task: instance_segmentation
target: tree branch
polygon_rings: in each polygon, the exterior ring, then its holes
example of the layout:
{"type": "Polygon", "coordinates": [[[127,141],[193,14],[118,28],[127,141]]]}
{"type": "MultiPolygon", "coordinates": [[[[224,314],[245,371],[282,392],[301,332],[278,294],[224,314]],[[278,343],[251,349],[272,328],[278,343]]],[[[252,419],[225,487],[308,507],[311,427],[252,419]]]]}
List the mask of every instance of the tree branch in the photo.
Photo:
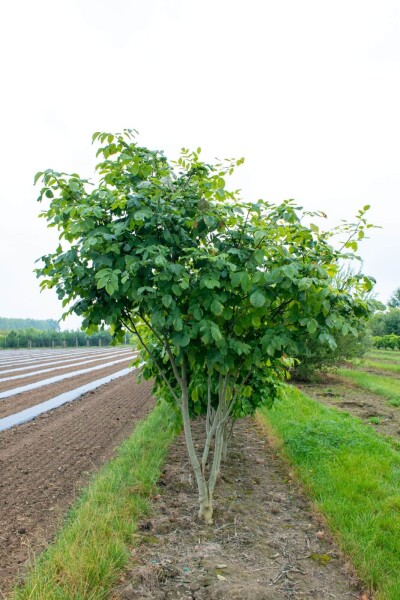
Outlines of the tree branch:
{"type": "Polygon", "coordinates": [[[133,329],[132,330],[126,322],[122,322],[126,328],[137,336],[140,342],[145,349],[148,354],[156,367],[161,377],[167,386],[171,393],[178,407],[181,406],[179,398],[175,392],[171,384],[166,377],[162,369],[159,365],[153,354],[146,343],[144,342],[143,338],[139,333],[135,325],[130,317],[128,317],[132,325],[133,329]]]}
{"type": "Polygon", "coordinates": [[[182,380],[179,374],[179,372],[170,347],[168,342],[165,338],[164,341],[157,332],[146,319],[143,315],[139,315],[149,329],[151,330],[161,344],[165,349],[168,355],[175,377],[178,383],[182,386],[182,380]]]}

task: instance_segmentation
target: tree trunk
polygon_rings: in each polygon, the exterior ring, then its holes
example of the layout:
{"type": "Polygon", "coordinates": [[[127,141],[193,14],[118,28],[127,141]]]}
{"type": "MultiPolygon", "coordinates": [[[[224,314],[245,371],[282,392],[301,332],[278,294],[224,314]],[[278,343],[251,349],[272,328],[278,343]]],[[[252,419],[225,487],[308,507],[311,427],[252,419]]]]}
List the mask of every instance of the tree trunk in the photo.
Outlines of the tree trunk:
{"type": "Polygon", "coordinates": [[[206,437],[203,452],[200,460],[195,448],[192,434],[189,410],[189,393],[186,366],[184,362],[180,379],[182,395],[181,400],[181,407],[186,444],[190,461],[195,475],[199,496],[199,518],[207,524],[213,523],[213,496],[216,483],[220,470],[222,456],[226,450],[226,446],[228,439],[228,433],[227,420],[230,414],[231,406],[229,395],[229,375],[220,376],[218,406],[215,410],[211,409],[210,396],[208,400],[208,407],[206,421],[206,437]],[[213,456],[208,479],[206,467],[211,445],[214,440],[213,456]]]}
{"type": "Polygon", "coordinates": [[[186,366],[183,364],[181,382],[182,396],[182,405],[181,405],[184,429],[186,444],[190,460],[195,476],[197,484],[199,496],[199,518],[203,520],[207,524],[212,524],[212,519],[213,509],[206,478],[197,455],[194,445],[191,428],[189,411],[188,390],[186,371],[186,366]]]}

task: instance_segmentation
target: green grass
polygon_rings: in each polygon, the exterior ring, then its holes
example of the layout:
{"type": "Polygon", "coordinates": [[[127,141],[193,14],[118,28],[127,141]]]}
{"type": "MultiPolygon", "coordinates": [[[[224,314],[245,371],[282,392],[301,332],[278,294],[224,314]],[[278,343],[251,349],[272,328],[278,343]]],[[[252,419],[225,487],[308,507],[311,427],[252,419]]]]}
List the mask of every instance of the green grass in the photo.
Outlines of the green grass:
{"type": "Polygon", "coordinates": [[[366,356],[367,360],[369,358],[388,361],[399,363],[400,363],[400,352],[398,351],[397,351],[374,350],[367,353],[366,356]]]}
{"type": "Polygon", "coordinates": [[[283,451],[297,470],[298,476],[306,486],[321,512],[325,515],[343,550],[351,559],[361,579],[376,591],[378,600],[400,600],[399,568],[400,564],[400,456],[385,440],[354,417],[324,406],[305,396],[295,389],[289,388],[285,398],[275,404],[272,410],[264,409],[259,412],[259,419],[282,445],[283,451]]]}
{"type": "Polygon", "coordinates": [[[388,400],[388,403],[394,406],[400,407],[400,379],[396,378],[392,378],[387,376],[368,373],[364,371],[360,371],[347,369],[338,369],[337,373],[341,377],[353,383],[362,388],[382,396],[388,400]]]}
{"type": "Polygon", "coordinates": [[[396,374],[400,373],[400,363],[395,363],[369,360],[358,361],[354,363],[357,367],[361,367],[378,370],[390,373],[396,374]]]}
{"type": "Polygon", "coordinates": [[[86,489],[80,499],[69,513],[65,525],[58,535],[53,545],[35,561],[23,586],[15,590],[12,599],[48,600],[98,600],[108,598],[111,589],[129,558],[129,549],[135,542],[138,521],[148,514],[151,508],[150,501],[168,448],[175,434],[170,426],[170,408],[164,403],[157,406],[147,418],[136,427],[131,437],[122,444],[115,459],[103,467],[86,489]]]}

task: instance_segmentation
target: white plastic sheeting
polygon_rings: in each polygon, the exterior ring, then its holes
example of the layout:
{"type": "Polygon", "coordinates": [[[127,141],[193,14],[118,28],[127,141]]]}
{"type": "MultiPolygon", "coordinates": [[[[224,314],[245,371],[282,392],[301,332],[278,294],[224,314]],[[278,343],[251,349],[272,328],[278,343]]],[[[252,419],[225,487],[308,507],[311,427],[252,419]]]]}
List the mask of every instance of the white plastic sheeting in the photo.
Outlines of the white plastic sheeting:
{"type": "Polygon", "coordinates": [[[97,366],[72,372],[46,379],[40,381],[1,392],[0,395],[0,399],[5,399],[15,395],[43,387],[73,377],[109,367],[122,362],[126,362],[132,358],[129,356],[124,358],[104,363],[97,366]]]}
{"type": "Polygon", "coordinates": [[[58,365],[44,370],[34,371],[13,377],[0,378],[0,382],[20,378],[26,377],[63,368],[65,364],[65,368],[72,367],[76,365],[85,364],[101,360],[105,358],[127,355],[129,351],[112,351],[114,352],[105,353],[97,356],[92,354],[88,355],[76,356],[73,358],[55,360],[48,362],[31,364],[27,366],[20,367],[4,370],[0,370],[0,376],[23,371],[28,371],[31,369],[46,367],[52,365],[58,365]],[[89,360],[83,360],[87,358],[89,360]],[[73,364],[67,364],[72,362],[73,364]],[[73,362],[74,361],[80,361],[78,362],[73,362]],[[91,357],[95,356],[95,358],[91,357]]]}
{"type": "MultiPolygon", "coordinates": [[[[68,351],[54,350],[47,352],[41,351],[33,354],[27,351],[17,356],[12,353],[8,353],[8,358],[2,358],[4,353],[0,353],[0,369],[6,368],[10,366],[36,362],[50,359],[50,358],[59,360],[60,358],[73,356],[95,354],[101,355],[111,351],[114,348],[108,347],[104,348],[76,348],[68,351]]],[[[131,348],[114,347],[115,350],[131,350],[131,348]]]]}
{"type": "Polygon", "coordinates": [[[129,373],[133,369],[125,368],[115,373],[89,383],[59,395],[51,399],[9,416],[4,418],[0,419],[0,432],[32,420],[38,416],[53,409],[57,408],[80,397],[84,394],[97,388],[115,379],[123,376],[129,373]]]}

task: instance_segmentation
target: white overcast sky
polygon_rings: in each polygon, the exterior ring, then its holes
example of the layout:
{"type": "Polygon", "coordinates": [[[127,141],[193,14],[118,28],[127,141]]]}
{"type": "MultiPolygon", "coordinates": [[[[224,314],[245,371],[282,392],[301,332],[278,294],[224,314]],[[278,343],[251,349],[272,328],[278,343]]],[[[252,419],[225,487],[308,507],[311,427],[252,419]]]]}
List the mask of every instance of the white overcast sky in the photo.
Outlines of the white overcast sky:
{"type": "Polygon", "coordinates": [[[181,147],[202,147],[206,158],[230,156],[247,158],[235,181],[246,199],[264,198],[276,202],[292,197],[309,210],[320,209],[336,220],[351,219],[362,205],[371,203],[370,219],[380,226],[361,247],[365,271],[376,278],[379,298],[385,301],[400,284],[400,171],[400,0],[137,0],[34,0],[1,0],[0,5],[0,283],[0,317],[60,318],[62,310],[54,294],[48,291],[41,294],[33,271],[35,259],[55,248],[56,236],[37,216],[39,212],[33,181],[34,173],[47,167],[92,177],[95,160],[90,136],[96,130],[116,132],[124,128],[137,128],[142,144],[165,151],[173,159],[181,147]]]}

